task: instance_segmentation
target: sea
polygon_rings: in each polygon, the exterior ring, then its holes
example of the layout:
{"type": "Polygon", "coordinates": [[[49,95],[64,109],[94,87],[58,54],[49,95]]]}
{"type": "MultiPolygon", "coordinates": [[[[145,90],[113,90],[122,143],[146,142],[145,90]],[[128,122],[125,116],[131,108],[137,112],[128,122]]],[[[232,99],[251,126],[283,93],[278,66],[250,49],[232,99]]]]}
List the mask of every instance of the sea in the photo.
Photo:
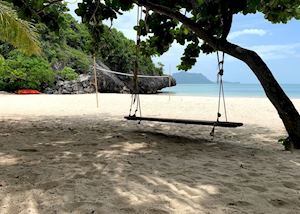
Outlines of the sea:
{"type": "MultiPolygon", "coordinates": [[[[202,96],[217,97],[219,94],[219,86],[216,84],[177,84],[176,86],[168,88],[162,90],[163,94],[169,94],[183,96],[202,96]]],[[[224,86],[225,97],[257,97],[266,98],[266,96],[261,85],[259,84],[245,84],[229,83],[225,83],[224,86]]],[[[300,98],[300,84],[281,84],[282,87],[286,94],[291,98],[300,98]]]]}

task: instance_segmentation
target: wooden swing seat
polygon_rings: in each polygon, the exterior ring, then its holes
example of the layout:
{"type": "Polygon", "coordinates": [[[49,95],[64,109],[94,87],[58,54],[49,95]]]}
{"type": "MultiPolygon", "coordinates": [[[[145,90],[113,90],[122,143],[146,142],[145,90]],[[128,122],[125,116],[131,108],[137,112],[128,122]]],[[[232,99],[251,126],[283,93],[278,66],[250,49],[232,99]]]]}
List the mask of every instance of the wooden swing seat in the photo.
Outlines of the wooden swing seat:
{"type": "Polygon", "coordinates": [[[139,121],[145,121],[162,122],[171,123],[188,124],[199,125],[214,126],[232,128],[236,128],[244,125],[242,124],[244,123],[234,122],[224,122],[218,121],[220,122],[214,121],[198,120],[180,119],[162,118],[146,117],[128,116],[123,117],[128,120],[139,121]]]}

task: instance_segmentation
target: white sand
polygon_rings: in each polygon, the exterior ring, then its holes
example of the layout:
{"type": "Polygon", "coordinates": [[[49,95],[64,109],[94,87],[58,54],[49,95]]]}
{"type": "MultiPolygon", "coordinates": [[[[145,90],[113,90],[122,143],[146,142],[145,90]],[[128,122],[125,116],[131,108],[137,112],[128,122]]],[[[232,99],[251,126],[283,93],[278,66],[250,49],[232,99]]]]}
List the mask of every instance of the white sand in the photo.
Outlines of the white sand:
{"type": "MultiPolygon", "coordinates": [[[[284,152],[276,140],[285,134],[281,121],[273,107],[266,98],[227,98],[229,120],[243,122],[246,126],[236,129],[217,128],[214,140],[208,135],[212,127],[151,123],[143,123],[139,126],[134,122],[123,121],[123,116],[129,113],[130,95],[100,94],[100,109],[96,108],[95,95],[0,95],[1,126],[0,135],[0,213],[213,213],[300,213],[300,151],[284,152]]],[[[217,98],[203,97],[175,97],[149,95],[141,97],[143,106],[143,115],[178,118],[207,119],[211,120],[216,118],[217,98]]],[[[300,100],[293,100],[296,107],[300,112],[300,100]]]]}

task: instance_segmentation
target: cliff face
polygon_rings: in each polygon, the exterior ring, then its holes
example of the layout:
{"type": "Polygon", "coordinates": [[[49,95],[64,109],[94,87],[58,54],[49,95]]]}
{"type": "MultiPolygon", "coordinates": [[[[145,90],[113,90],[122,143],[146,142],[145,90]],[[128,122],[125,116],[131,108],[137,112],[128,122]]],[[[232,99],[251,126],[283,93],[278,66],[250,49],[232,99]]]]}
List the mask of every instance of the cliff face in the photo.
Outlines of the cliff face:
{"type": "MultiPolygon", "coordinates": [[[[99,92],[106,93],[131,93],[133,90],[133,78],[129,76],[120,75],[107,72],[101,70],[101,68],[108,69],[107,67],[101,64],[98,64],[97,75],[98,88],[99,92]]],[[[44,93],[65,94],[74,94],[95,93],[95,84],[94,75],[90,74],[81,74],[78,79],[71,81],[57,81],[56,85],[51,89],[48,88],[44,93]]],[[[158,93],[162,89],[169,86],[169,78],[138,78],[138,93],[145,94],[151,94],[158,93]]],[[[172,87],[176,85],[175,79],[171,77],[170,82],[172,87]]]]}

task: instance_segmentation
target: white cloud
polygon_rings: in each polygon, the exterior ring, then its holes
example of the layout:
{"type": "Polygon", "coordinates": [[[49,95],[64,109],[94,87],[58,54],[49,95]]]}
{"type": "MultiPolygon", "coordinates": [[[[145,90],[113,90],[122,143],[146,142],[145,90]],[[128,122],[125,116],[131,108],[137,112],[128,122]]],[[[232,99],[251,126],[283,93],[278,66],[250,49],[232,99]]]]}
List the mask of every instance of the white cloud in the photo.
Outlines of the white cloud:
{"type": "Polygon", "coordinates": [[[296,43],[287,44],[279,45],[262,45],[252,46],[248,48],[255,51],[264,59],[267,60],[280,59],[295,58],[300,58],[300,42],[296,43]]]}
{"type": "Polygon", "coordinates": [[[241,36],[248,35],[252,35],[263,36],[267,34],[267,31],[266,31],[262,29],[243,29],[245,30],[237,31],[233,32],[229,34],[228,38],[230,39],[234,39],[239,37],[241,36]]]}
{"type": "MultiPolygon", "coordinates": [[[[296,43],[285,44],[279,45],[263,45],[247,46],[243,46],[243,47],[254,51],[264,60],[274,60],[285,59],[296,58],[300,58],[300,41],[296,43]]],[[[228,55],[226,55],[227,57],[226,61],[231,61],[229,62],[235,61],[239,61],[239,60],[235,58],[228,55]]]]}

